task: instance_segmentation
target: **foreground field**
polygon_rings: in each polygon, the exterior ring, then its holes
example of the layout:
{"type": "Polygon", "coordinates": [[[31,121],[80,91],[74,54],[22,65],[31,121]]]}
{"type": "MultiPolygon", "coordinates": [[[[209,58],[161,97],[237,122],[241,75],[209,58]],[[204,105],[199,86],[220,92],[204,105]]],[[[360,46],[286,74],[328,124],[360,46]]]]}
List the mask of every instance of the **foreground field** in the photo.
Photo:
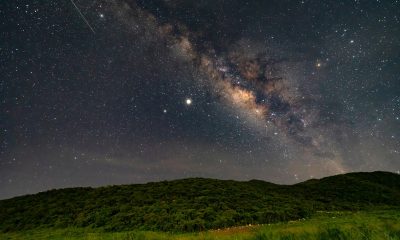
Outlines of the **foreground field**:
{"type": "Polygon", "coordinates": [[[362,239],[400,239],[400,210],[384,210],[386,211],[362,212],[353,213],[349,212],[320,212],[315,216],[309,219],[274,224],[250,226],[236,227],[219,230],[213,230],[204,232],[180,234],[143,231],[121,232],[105,232],[95,231],[88,229],[44,229],[7,233],[0,234],[0,239],[8,240],[21,239],[27,240],[34,239],[77,240],[143,240],[147,239],[156,240],[179,240],[202,239],[206,240],[219,239],[253,240],[274,239],[362,239]]]}

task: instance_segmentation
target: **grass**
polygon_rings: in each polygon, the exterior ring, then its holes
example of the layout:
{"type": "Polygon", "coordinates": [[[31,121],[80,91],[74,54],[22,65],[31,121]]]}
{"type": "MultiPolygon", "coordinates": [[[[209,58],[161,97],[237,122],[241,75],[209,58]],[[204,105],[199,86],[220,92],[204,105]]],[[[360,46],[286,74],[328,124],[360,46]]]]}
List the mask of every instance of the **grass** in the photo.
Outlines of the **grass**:
{"type": "Polygon", "coordinates": [[[227,239],[244,240],[264,240],[271,239],[290,240],[313,239],[317,240],[334,239],[354,239],[377,240],[382,239],[395,240],[400,239],[400,210],[381,210],[383,211],[361,212],[321,212],[309,219],[274,224],[236,227],[195,233],[173,233],[142,231],[118,232],[105,232],[97,230],[80,228],[66,229],[38,229],[20,232],[16,232],[0,233],[0,240],[39,240],[51,239],[58,240],[188,240],[197,239],[210,240],[219,239],[223,240],[227,239]]]}
{"type": "Polygon", "coordinates": [[[276,224],[262,227],[256,234],[255,239],[329,239],[400,239],[400,211],[381,211],[379,212],[373,212],[369,213],[365,212],[351,213],[344,212],[322,213],[320,215],[308,220],[302,221],[291,222],[284,224],[276,224]]]}

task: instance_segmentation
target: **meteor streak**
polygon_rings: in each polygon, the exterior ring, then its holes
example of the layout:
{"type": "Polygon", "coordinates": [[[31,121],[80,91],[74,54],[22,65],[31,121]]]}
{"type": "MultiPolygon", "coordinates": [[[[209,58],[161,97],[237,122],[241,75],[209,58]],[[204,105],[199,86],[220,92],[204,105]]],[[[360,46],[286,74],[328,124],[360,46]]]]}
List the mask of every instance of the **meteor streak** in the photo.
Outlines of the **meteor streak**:
{"type": "Polygon", "coordinates": [[[95,34],[95,32],[93,28],[85,17],[80,10],[73,0],[70,0],[72,4],[73,4],[75,8],[78,12],[80,16],[84,21],[93,33],[95,34]]]}

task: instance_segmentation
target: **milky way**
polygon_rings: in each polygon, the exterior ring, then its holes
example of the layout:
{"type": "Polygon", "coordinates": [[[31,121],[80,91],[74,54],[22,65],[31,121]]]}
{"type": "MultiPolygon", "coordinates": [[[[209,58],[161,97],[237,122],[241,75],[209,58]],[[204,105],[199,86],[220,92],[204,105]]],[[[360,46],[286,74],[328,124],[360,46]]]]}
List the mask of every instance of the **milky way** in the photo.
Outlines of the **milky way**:
{"type": "Polygon", "coordinates": [[[0,51],[1,93],[0,198],[64,187],[134,183],[191,177],[205,177],[242,180],[259,179],[280,183],[290,183],[352,171],[386,170],[400,172],[400,67],[400,28],[399,3],[392,1],[277,1],[209,0],[193,1],[171,0],[80,0],[60,2],[21,1],[2,3],[0,51]]]}
{"type": "MultiPolygon", "coordinates": [[[[346,171],[341,165],[341,157],[337,156],[336,149],[332,148],[332,137],[324,133],[319,125],[324,124],[323,128],[335,128],[336,123],[330,123],[321,118],[315,105],[319,104],[315,93],[307,95],[298,90],[289,80],[285,70],[298,61],[297,59],[285,59],[286,55],[281,57],[269,56],[264,52],[262,47],[249,51],[253,42],[249,41],[244,43],[234,43],[225,50],[218,52],[213,47],[213,43],[205,40],[202,32],[192,32],[183,24],[179,22],[171,23],[159,23],[154,15],[142,10],[135,1],[126,1],[116,5],[116,12],[125,12],[123,19],[128,25],[136,23],[125,16],[131,13],[137,14],[140,18],[135,20],[144,21],[158,30],[158,34],[166,41],[167,47],[178,49],[179,53],[199,71],[205,74],[214,96],[229,105],[242,112],[249,121],[258,121],[258,127],[255,131],[265,133],[270,127],[269,122],[289,141],[283,144],[299,144],[305,148],[305,152],[311,153],[308,157],[316,158],[320,161],[334,159],[334,166],[328,164],[329,171],[338,172],[346,171]]],[[[342,129],[336,129],[340,135],[342,129]]],[[[301,83],[308,85],[307,81],[301,83]]]]}

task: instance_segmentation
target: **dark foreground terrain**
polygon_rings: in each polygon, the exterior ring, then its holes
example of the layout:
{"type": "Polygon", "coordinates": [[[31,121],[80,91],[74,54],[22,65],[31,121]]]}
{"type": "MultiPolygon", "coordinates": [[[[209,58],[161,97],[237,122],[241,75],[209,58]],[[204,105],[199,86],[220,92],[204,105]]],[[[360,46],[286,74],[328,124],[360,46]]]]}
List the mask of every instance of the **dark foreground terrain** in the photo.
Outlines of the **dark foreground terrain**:
{"type": "MultiPolygon", "coordinates": [[[[373,212],[382,212],[390,215],[392,220],[398,219],[400,206],[400,175],[386,172],[374,172],[370,173],[352,173],[324,178],[319,180],[311,180],[293,185],[279,185],[256,180],[243,182],[196,178],[144,184],[113,186],[97,188],[74,188],[49,191],[0,201],[0,232],[8,236],[18,233],[33,231],[40,229],[87,229],[106,232],[131,231],[155,231],[188,232],[248,225],[275,223],[279,222],[300,221],[326,213],[325,218],[332,219],[328,214],[344,212],[347,214],[364,213],[368,216],[373,212]]],[[[379,214],[372,214],[383,221],[379,214]]]]}

